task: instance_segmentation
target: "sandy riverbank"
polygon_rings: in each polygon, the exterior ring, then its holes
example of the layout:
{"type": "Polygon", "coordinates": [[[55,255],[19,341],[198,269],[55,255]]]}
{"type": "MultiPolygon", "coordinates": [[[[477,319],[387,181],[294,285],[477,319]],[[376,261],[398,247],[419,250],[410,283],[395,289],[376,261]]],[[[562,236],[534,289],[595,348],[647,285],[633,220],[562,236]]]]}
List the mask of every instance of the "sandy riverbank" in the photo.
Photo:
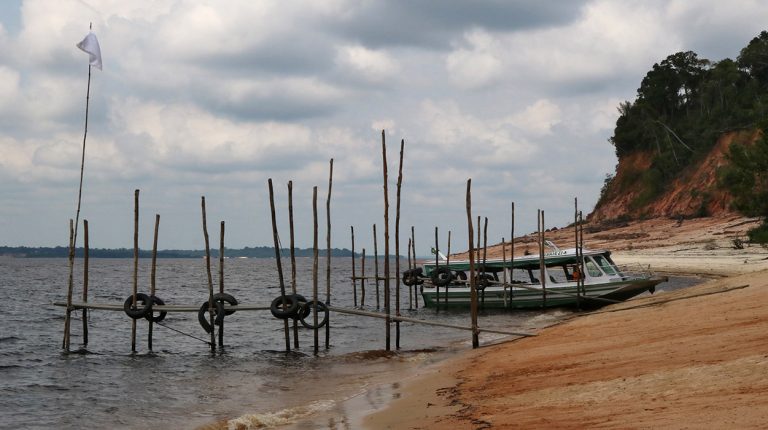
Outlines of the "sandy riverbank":
{"type": "Polygon", "coordinates": [[[683,250],[677,247],[622,251],[615,256],[618,261],[648,264],[657,271],[726,276],[688,289],[620,303],[541,331],[539,336],[470,351],[425,373],[408,384],[388,408],[366,417],[364,424],[371,429],[586,428],[752,428],[768,426],[768,316],[768,263],[764,249],[757,247],[745,250],[713,249],[710,245],[683,250]]]}

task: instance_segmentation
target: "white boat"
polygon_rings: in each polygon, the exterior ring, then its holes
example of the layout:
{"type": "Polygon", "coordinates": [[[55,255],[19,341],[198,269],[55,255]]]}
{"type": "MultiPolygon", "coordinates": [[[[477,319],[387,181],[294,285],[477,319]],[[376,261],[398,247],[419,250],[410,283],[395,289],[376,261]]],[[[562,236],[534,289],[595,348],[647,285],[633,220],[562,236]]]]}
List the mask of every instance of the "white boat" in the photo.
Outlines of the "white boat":
{"type": "MultiPolygon", "coordinates": [[[[528,255],[505,260],[497,259],[475,262],[475,269],[478,303],[480,307],[513,308],[534,308],[572,306],[594,307],[623,301],[647,291],[654,292],[656,285],[669,279],[664,276],[655,276],[648,268],[617,266],[611,258],[608,250],[582,250],[579,256],[575,248],[561,250],[555,247],[553,251],[543,254],[544,285],[540,281],[542,268],[540,255],[528,255]],[[577,282],[580,275],[583,282],[577,282]]],[[[403,273],[403,282],[407,285],[418,285],[426,307],[434,307],[439,299],[439,306],[470,306],[471,294],[469,281],[470,265],[468,260],[445,260],[436,262],[425,262],[422,267],[409,270],[403,273]]]]}

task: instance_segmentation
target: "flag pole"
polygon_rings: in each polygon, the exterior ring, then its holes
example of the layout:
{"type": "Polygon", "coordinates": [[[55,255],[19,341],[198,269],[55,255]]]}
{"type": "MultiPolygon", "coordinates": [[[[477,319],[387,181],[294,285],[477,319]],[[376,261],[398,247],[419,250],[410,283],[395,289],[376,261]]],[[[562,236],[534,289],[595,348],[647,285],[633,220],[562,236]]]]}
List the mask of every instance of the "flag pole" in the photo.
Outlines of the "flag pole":
{"type": "MultiPolygon", "coordinates": [[[[86,99],[85,120],[81,159],[80,174],[76,215],[73,229],[70,223],[70,233],[71,237],[68,256],[69,264],[68,289],[68,296],[70,296],[73,289],[73,277],[74,263],[76,251],[76,244],[80,213],[84,171],[85,149],[87,134],[90,92],[91,72],[92,67],[89,60],[86,99]]],[[[65,318],[65,330],[63,347],[69,353],[69,335],[70,327],[71,307],[68,307],[65,318]]],[[[89,23],[89,30],[92,30],[92,23],[89,23]]],[[[82,318],[86,318],[84,313],[82,318]]]]}
{"type": "MultiPolygon", "coordinates": [[[[79,217],[81,209],[81,202],[83,182],[85,153],[86,142],[88,127],[89,105],[90,92],[91,72],[92,66],[89,61],[88,70],[85,116],[81,158],[80,175],[77,206],[74,232],[73,249],[76,248],[77,233],[78,229],[79,217]]],[[[89,30],[92,30],[92,22],[89,25],[89,30]]]]}

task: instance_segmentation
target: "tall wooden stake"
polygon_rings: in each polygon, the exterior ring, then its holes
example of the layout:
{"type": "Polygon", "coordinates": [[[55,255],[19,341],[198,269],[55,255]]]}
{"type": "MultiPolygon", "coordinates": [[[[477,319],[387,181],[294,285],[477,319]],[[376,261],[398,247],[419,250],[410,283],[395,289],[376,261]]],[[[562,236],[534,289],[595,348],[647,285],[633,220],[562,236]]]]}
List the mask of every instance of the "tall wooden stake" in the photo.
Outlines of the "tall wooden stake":
{"type": "Polygon", "coordinates": [[[379,310],[380,308],[380,279],[378,259],[377,236],[376,228],[376,224],[373,224],[373,230],[374,252],[374,270],[376,298],[376,309],[379,310]]]}
{"type": "Polygon", "coordinates": [[[207,229],[207,222],[206,213],[205,198],[203,195],[201,199],[202,223],[205,246],[205,256],[207,280],[209,296],[208,300],[209,306],[209,321],[211,329],[210,338],[210,342],[211,352],[215,352],[216,348],[215,327],[214,313],[213,288],[210,260],[210,248],[209,237],[207,229]]]}
{"type": "MultiPolygon", "coordinates": [[[[139,218],[139,190],[135,189],[134,210],[134,243],[133,262],[132,307],[136,308],[137,298],[138,282],[137,278],[138,274],[138,263],[139,249],[138,240],[139,218]]],[[[137,322],[135,319],[131,319],[132,322],[131,335],[132,340],[131,347],[132,352],[136,353],[136,336],[137,322]]]]}
{"type": "Polygon", "coordinates": [[[74,246],[74,231],[73,220],[70,218],[69,225],[69,271],[67,297],[67,307],[65,315],[64,333],[63,337],[62,348],[69,352],[70,340],[70,330],[72,306],[73,283],[74,285],[73,275],[74,257],[75,253],[74,246]]]}
{"type": "Polygon", "coordinates": [[[313,218],[314,222],[313,237],[313,304],[314,310],[313,315],[314,352],[315,356],[319,351],[318,312],[319,314],[318,303],[318,258],[319,254],[318,247],[318,225],[317,202],[317,185],[313,189],[313,218]]]}
{"type": "MultiPolygon", "coordinates": [[[[439,259],[438,257],[439,249],[438,228],[436,225],[435,230],[435,246],[434,250],[435,258],[435,270],[439,269],[439,259]]],[[[439,311],[440,295],[440,289],[438,285],[435,285],[436,293],[436,306],[435,304],[436,311],[439,311]]]]}
{"type": "MultiPolygon", "coordinates": [[[[157,251],[160,215],[156,214],[154,233],[151,267],[150,280],[150,299],[154,300],[156,292],[156,269],[157,251]]],[[[149,351],[153,351],[153,322],[150,318],[148,326],[148,347],[149,351]]]]}
{"type": "MultiPolygon", "coordinates": [[[[84,260],[83,275],[83,294],[82,299],[85,304],[88,300],[89,268],[89,238],[88,221],[84,219],[83,223],[84,225],[84,252],[83,256],[84,260]]],[[[88,310],[84,308],[82,311],[83,335],[83,344],[86,348],[88,344],[88,310]]]]}
{"type": "MultiPolygon", "coordinates": [[[[448,233],[447,250],[447,259],[446,264],[449,268],[450,266],[451,244],[451,233],[450,229],[448,233]]],[[[444,298],[444,303],[447,308],[448,304],[448,288],[447,286],[445,291],[444,298]]]]}
{"type": "MultiPolygon", "coordinates": [[[[297,294],[296,269],[294,231],[294,225],[292,195],[292,181],[289,181],[287,186],[288,188],[288,202],[289,218],[290,240],[291,279],[291,290],[293,294],[297,294]]],[[[299,349],[298,323],[297,319],[293,319],[293,327],[294,347],[299,349]]]]}
{"type": "Polygon", "coordinates": [[[365,298],[366,294],[365,287],[366,276],[365,275],[365,265],[366,253],[365,248],[362,248],[361,263],[361,280],[360,284],[361,288],[361,307],[365,307],[365,298]]]}
{"type": "Polygon", "coordinates": [[[389,239],[389,212],[388,189],[388,181],[386,151],[385,132],[386,131],[382,130],[382,151],[383,173],[384,203],[384,224],[385,230],[384,234],[385,256],[384,268],[385,274],[384,286],[386,322],[386,350],[390,352],[391,348],[390,328],[391,324],[390,299],[390,262],[389,239]]]}
{"type": "Polygon", "coordinates": [[[471,179],[468,179],[466,190],[466,206],[468,226],[469,263],[470,269],[471,320],[473,349],[479,347],[479,334],[477,320],[478,315],[477,296],[475,269],[474,246],[474,240],[473,223],[471,209],[471,179]]]}
{"type": "MultiPolygon", "coordinates": [[[[483,277],[487,276],[487,236],[488,218],[484,216],[483,240],[483,269],[483,277]]],[[[482,301],[482,306],[484,309],[485,290],[484,288],[481,293],[482,301]]]]}
{"type": "Polygon", "coordinates": [[[357,278],[355,262],[356,255],[355,252],[354,227],[350,225],[351,232],[352,262],[352,275],[353,297],[353,304],[356,308],[358,304],[357,295],[357,278]]]}
{"type": "MultiPolygon", "coordinates": [[[[326,205],[327,228],[326,235],[326,252],[327,256],[326,261],[326,305],[330,307],[331,293],[331,208],[331,196],[333,172],[333,159],[330,159],[328,190],[326,205]]],[[[330,345],[330,312],[325,327],[325,348],[328,349],[330,345]]]]}
{"type": "MultiPolygon", "coordinates": [[[[219,293],[224,294],[224,268],[225,248],[224,244],[225,232],[225,222],[221,220],[220,225],[220,241],[219,264],[218,276],[219,278],[219,293]]],[[[221,323],[219,327],[218,336],[218,345],[223,348],[224,330],[224,319],[221,319],[221,323]]]]}
{"type": "MultiPolygon", "coordinates": [[[[411,242],[413,255],[413,259],[414,267],[416,267],[416,261],[415,238],[415,230],[414,226],[411,226],[411,242]]],[[[419,290],[420,287],[417,285],[415,285],[411,288],[413,292],[413,299],[416,310],[419,306],[418,298],[419,290]]]]}
{"type": "MultiPolygon", "coordinates": [[[[395,240],[396,256],[395,263],[396,267],[395,271],[396,275],[396,294],[395,311],[397,317],[401,316],[400,311],[400,275],[400,252],[399,243],[400,221],[401,193],[403,172],[404,139],[401,139],[400,155],[399,160],[399,170],[397,183],[396,204],[395,240]]],[[[400,321],[396,320],[396,348],[400,349],[400,321]]]]}
{"type": "MultiPolygon", "coordinates": [[[[409,270],[413,269],[412,257],[411,246],[411,240],[409,237],[408,246],[408,266],[409,270]]],[[[409,288],[409,310],[412,309],[412,289],[410,285],[409,288]]]]}
{"type": "MultiPolygon", "coordinates": [[[[271,177],[268,181],[270,204],[274,247],[279,279],[279,283],[283,308],[287,308],[287,303],[285,295],[285,286],[281,261],[279,239],[275,209],[273,185],[271,177]]],[[[284,330],[286,351],[290,351],[290,333],[288,320],[284,318],[284,330]]]]}
{"type": "MultiPolygon", "coordinates": [[[[580,258],[579,241],[579,225],[578,214],[579,216],[578,207],[578,198],[574,197],[574,232],[575,248],[574,246],[577,262],[577,266],[580,258]]],[[[577,308],[581,310],[580,303],[580,294],[581,296],[580,279],[577,277],[573,277],[575,282],[576,282],[577,292],[576,296],[577,308]]]]}
{"type": "MultiPolygon", "coordinates": [[[[510,266],[510,283],[514,283],[514,269],[515,247],[515,238],[514,234],[515,228],[515,204],[513,201],[511,204],[511,232],[510,239],[511,237],[510,266]]],[[[511,310],[512,304],[512,300],[514,296],[512,286],[510,286],[510,294],[509,307],[511,310]]]]}
{"type": "Polygon", "coordinates": [[[543,209],[538,211],[539,239],[539,246],[540,268],[540,283],[542,291],[542,306],[546,308],[546,300],[547,296],[546,291],[546,271],[545,267],[544,246],[544,213],[543,209]]]}

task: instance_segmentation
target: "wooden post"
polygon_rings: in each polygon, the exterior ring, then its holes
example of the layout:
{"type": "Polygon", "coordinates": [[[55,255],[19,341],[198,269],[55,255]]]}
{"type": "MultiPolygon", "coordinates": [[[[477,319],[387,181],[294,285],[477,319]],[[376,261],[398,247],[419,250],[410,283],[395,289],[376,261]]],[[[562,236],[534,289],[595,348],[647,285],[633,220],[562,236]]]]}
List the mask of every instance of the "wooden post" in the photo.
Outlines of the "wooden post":
{"type": "MultiPolygon", "coordinates": [[[[327,226],[326,239],[326,256],[326,305],[330,307],[331,289],[331,212],[330,208],[331,200],[333,170],[333,159],[330,159],[330,167],[327,198],[326,205],[327,226]]],[[[330,312],[325,327],[325,348],[328,349],[330,342],[330,312]]]]}
{"type": "MultiPolygon", "coordinates": [[[[408,264],[409,270],[413,269],[412,255],[411,248],[412,242],[411,244],[411,240],[409,237],[408,246],[408,264]]],[[[413,309],[412,308],[412,286],[409,286],[409,310],[413,309]]]]}
{"type": "Polygon", "coordinates": [[[546,271],[545,267],[544,246],[544,231],[545,227],[544,220],[544,211],[539,209],[538,213],[539,237],[539,246],[540,268],[540,283],[542,291],[542,307],[546,307],[546,271]]]}
{"type": "Polygon", "coordinates": [[[471,209],[471,179],[467,179],[466,196],[466,206],[468,226],[469,263],[470,269],[471,320],[473,349],[478,348],[479,346],[479,336],[477,320],[478,315],[476,281],[475,277],[474,240],[473,223],[471,209]]]}
{"type": "Polygon", "coordinates": [[[67,297],[67,307],[65,315],[64,333],[63,337],[62,348],[69,352],[70,338],[70,327],[72,307],[72,297],[74,280],[73,279],[74,257],[75,256],[74,241],[74,233],[73,220],[70,218],[69,225],[69,271],[67,297]]]}
{"type": "MultiPolygon", "coordinates": [[[[399,161],[399,170],[397,183],[396,204],[395,240],[396,256],[395,263],[396,267],[395,271],[396,275],[396,292],[395,313],[397,317],[401,316],[400,311],[400,281],[401,277],[400,270],[400,253],[399,242],[401,193],[403,172],[404,139],[401,139],[401,143],[399,161]]],[[[396,349],[400,349],[400,322],[398,319],[395,323],[396,327],[396,349]]]]}
{"type": "MultiPolygon", "coordinates": [[[[574,236],[575,244],[575,253],[577,261],[577,266],[579,261],[580,256],[579,249],[579,225],[578,214],[579,216],[578,207],[578,199],[576,196],[574,199],[574,228],[575,238],[574,236]]],[[[576,297],[577,309],[581,310],[580,303],[580,295],[581,291],[580,284],[580,271],[579,273],[579,277],[571,276],[576,283],[577,290],[576,297]]]]}
{"type": "Polygon", "coordinates": [[[209,305],[209,322],[211,327],[210,342],[211,352],[215,353],[216,347],[215,328],[213,290],[213,286],[210,262],[210,248],[209,237],[207,229],[207,222],[206,213],[205,198],[203,195],[201,199],[202,223],[205,246],[205,256],[207,279],[209,297],[208,301],[209,305]]]}
{"type": "MultiPolygon", "coordinates": [[[[487,273],[487,236],[488,218],[484,216],[483,240],[483,276],[485,277],[487,273]]],[[[482,306],[484,309],[485,290],[484,288],[481,293],[482,301],[482,306]]]]}
{"type": "MultiPolygon", "coordinates": [[[[139,250],[138,239],[139,217],[139,190],[135,189],[134,210],[134,241],[133,264],[133,270],[132,307],[136,308],[138,283],[137,279],[138,269],[138,262],[139,250]]],[[[135,319],[131,319],[132,323],[131,334],[131,346],[132,352],[136,353],[136,336],[137,322],[135,319]]]]}
{"type": "MultiPolygon", "coordinates": [[[[514,234],[515,226],[515,204],[513,201],[511,204],[511,233],[510,237],[511,239],[510,262],[510,283],[514,284],[514,268],[515,246],[515,238],[514,234]]],[[[512,286],[510,286],[510,293],[509,308],[511,309],[512,305],[512,301],[514,296],[512,286]]]]}
{"type": "Polygon", "coordinates": [[[361,280],[360,284],[361,288],[361,307],[365,307],[365,297],[366,293],[365,288],[365,280],[366,282],[365,273],[365,263],[366,253],[365,248],[362,248],[361,263],[361,280]]]}
{"type": "Polygon", "coordinates": [[[583,251],[584,249],[584,224],[583,215],[582,211],[579,211],[579,253],[580,275],[580,286],[582,290],[582,295],[586,297],[585,278],[585,267],[583,251]]]}
{"type": "MultiPolygon", "coordinates": [[[[450,267],[451,244],[451,233],[450,229],[448,233],[447,252],[447,256],[446,254],[447,260],[446,265],[450,267]]],[[[444,303],[447,308],[448,304],[448,288],[447,286],[445,292],[444,297],[444,303]]]]}
{"type": "Polygon", "coordinates": [[[358,304],[357,297],[357,277],[355,263],[355,257],[356,259],[355,251],[354,228],[353,226],[350,226],[351,232],[352,261],[352,275],[353,297],[353,302],[355,308],[358,304]]]}
{"type": "MultiPolygon", "coordinates": [[[[218,276],[219,278],[219,293],[224,294],[224,266],[225,248],[224,244],[225,230],[225,222],[221,220],[220,225],[220,241],[219,264],[218,276]]],[[[221,323],[219,327],[218,336],[218,345],[223,348],[224,328],[224,319],[221,319],[221,323]]]]}
{"type": "MultiPolygon", "coordinates": [[[[297,294],[296,271],[295,246],[293,209],[292,196],[292,181],[289,181],[287,186],[288,188],[288,204],[289,218],[290,240],[291,279],[291,288],[292,294],[297,294]]],[[[293,327],[294,347],[299,349],[298,323],[297,319],[293,319],[293,327]]]]}
{"type": "Polygon", "coordinates": [[[314,354],[317,355],[319,351],[318,313],[319,312],[318,305],[318,258],[319,254],[318,249],[318,226],[317,203],[317,185],[313,189],[313,218],[314,222],[313,237],[313,302],[312,306],[314,307],[313,323],[314,329],[314,354]]]}
{"type": "Polygon", "coordinates": [[[374,253],[374,268],[375,272],[374,274],[375,280],[376,302],[376,309],[379,310],[380,308],[380,286],[379,282],[380,280],[378,260],[377,238],[376,225],[377,224],[373,224],[373,231],[374,253]]]}
{"type": "Polygon", "coordinates": [[[388,189],[388,181],[386,151],[385,132],[386,131],[382,130],[382,151],[383,173],[384,203],[384,228],[385,260],[384,265],[385,277],[384,286],[386,322],[386,350],[391,351],[390,328],[391,323],[390,306],[390,267],[389,236],[389,212],[388,189]]]}
{"type": "MultiPolygon", "coordinates": [[[[285,296],[285,286],[282,268],[280,252],[279,238],[277,226],[272,179],[268,178],[268,183],[270,203],[272,228],[273,232],[273,238],[276,262],[278,271],[279,283],[283,308],[287,307],[287,302],[285,296]]],[[[284,330],[286,351],[290,351],[290,337],[289,324],[287,319],[284,319],[284,330]]]]}
{"type": "Polygon", "coordinates": [[[507,287],[511,292],[512,284],[507,282],[506,259],[506,244],[505,239],[506,238],[502,237],[502,267],[504,268],[502,271],[502,276],[503,276],[502,280],[504,299],[503,297],[504,302],[504,306],[507,307],[507,287]]]}
{"type": "MultiPolygon", "coordinates": [[[[83,294],[82,299],[85,304],[88,300],[89,268],[89,236],[88,221],[84,219],[83,221],[84,229],[84,252],[83,256],[84,260],[83,277],[83,294]]],[[[83,343],[84,347],[87,347],[88,341],[88,309],[84,308],[82,311],[83,337],[83,343]]]]}
{"type": "MultiPolygon", "coordinates": [[[[435,270],[437,270],[439,266],[439,260],[438,256],[439,250],[438,227],[436,225],[435,230],[435,246],[434,251],[435,257],[435,270]]],[[[438,285],[435,285],[436,297],[436,305],[435,307],[437,312],[439,310],[440,294],[440,290],[438,285]]]]}
{"type": "MultiPolygon", "coordinates": [[[[154,233],[152,256],[150,279],[150,299],[153,301],[156,293],[156,269],[157,251],[160,215],[156,214],[154,233]]],[[[153,322],[150,318],[148,326],[148,347],[149,351],[153,351],[153,322]]]]}
{"type": "MultiPolygon", "coordinates": [[[[416,266],[416,261],[415,238],[415,231],[414,226],[411,226],[411,242],[413,254],[413,262],[415,268],[416,266]]],[[[419,289],[419,285],[415,285],[412,287],[413,293],[413,300],[415,308],[418,309],[419,305],[418,299],[419,289]]]]}

